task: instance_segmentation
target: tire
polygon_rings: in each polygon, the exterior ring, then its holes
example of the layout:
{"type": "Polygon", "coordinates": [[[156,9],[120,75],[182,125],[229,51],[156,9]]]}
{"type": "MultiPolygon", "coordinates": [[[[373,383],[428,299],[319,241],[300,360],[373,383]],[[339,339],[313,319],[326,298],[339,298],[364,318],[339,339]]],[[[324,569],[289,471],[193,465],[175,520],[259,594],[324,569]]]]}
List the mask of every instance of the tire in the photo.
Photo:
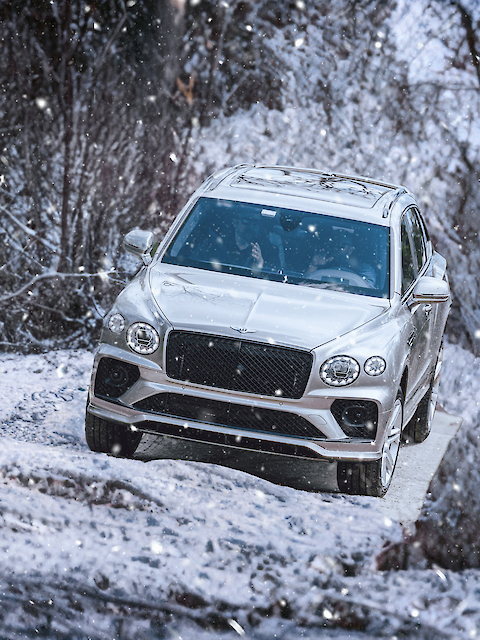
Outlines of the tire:
{"type": "Polygon", "coordinates": [[[439,352],[428,390],[418,405],[414,415],[406,426],[402,435],[402,439],[407,443],[413,442],[416,443],[421,443],[427,438],[431,431],[438,394],[440,374],[442,366],[443,356],[443,344],[439,352]]]}
{"type": "Polygon", "coordinates": [[[85,422],[85,433],[87,444],[92,451],[110,454],[117,457],[132,457],[141,441],[142,433],[132,433],[128,427],[123,425],[107,421],[91,414],[87,410],[85,422]]]}
{"type": "Polygon", "coordinates": [[[398,456],[403,419],[403,406],[404,400],[402,391],[398,390],[395,401],[382,450],[382,454],[379,459],[371,462],[359,462],[339,461],[337,465],[337,480],[340,491],[349,494],[382,497],[387,491],[391,483],[398,456]]]}

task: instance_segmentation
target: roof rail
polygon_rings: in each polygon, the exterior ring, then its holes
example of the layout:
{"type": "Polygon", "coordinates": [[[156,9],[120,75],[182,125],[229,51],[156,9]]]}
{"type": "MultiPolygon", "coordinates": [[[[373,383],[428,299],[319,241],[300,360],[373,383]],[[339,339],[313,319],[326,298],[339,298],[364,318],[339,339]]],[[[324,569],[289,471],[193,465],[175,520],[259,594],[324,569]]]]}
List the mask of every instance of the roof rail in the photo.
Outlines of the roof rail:
{"type": "Polygon", "coordinates": [[[240,169],[245,168],[251,168],[255,166],[250,163],[243,163],[216,172],[209,177],[205,185],[205,191],[210,191],[217,187],[226,177],[234,173],[240,169]]]}
{"type": "Polygon", "coordinates": [[[387,218],[390,214],[393,207],[399,198],[403,195],[409,193],[405,187],[398,187],[393,194],[390,202],[386,203],[384,207],[382,217],[387,218]]]}

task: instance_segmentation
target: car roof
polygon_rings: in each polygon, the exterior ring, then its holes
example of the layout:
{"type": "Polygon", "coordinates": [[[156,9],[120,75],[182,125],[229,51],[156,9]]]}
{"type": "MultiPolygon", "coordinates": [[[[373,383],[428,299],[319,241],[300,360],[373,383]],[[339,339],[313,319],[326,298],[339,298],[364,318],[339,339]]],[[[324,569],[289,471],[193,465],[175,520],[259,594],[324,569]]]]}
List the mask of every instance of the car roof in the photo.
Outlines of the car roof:
{"type": "Polygon", "coordinates": [[[222,170],[209,178],[202,186],[198,195],[303,210],[314,213],[321,213],[381,224],[386,226],[390,225],[390,215],[397,201],[402,200],[402,209],[411,200],[415,202],[411,193],[404,187],[363,177],[332,173],[312,169],[262,165],[249,165],[245,164],[222,170]],[[297,198],[302,198],[301,206],[297,198]]]}

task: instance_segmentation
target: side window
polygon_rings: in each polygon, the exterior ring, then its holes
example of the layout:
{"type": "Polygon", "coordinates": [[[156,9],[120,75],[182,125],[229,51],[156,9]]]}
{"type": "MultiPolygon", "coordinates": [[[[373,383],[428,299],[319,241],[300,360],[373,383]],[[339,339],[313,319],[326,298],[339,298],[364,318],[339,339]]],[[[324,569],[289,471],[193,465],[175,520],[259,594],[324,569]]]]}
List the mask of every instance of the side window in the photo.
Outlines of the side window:
{"type": "Polygon", "coordinates": [[[407,217],[404,213],[401,223],[401,237],[402,259],[402,295],[406,292],[414,280],[415,278],[415,271],[411,245],[407,225],[407,217]]]}
{"type": "Polygon", "coordinates": [[[417,260],[418,269],[420,272],[427,259],[426,242],[423,227],[419,219],[416,209],[411,209],[409,213],[411,225],[413,242],[417,260]]]}

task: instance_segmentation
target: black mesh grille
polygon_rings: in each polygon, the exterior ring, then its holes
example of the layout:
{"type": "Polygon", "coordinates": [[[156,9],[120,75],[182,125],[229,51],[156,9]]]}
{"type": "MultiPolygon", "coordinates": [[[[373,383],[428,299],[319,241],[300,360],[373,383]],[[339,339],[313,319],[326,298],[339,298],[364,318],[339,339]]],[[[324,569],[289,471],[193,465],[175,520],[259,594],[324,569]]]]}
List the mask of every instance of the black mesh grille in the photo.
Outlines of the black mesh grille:
{"type": "Polygon", "coordinates": [[[269,396],[299,399],[302,396],[309,378],[312,362],[311,353],[289,348],[268,345],[237,339],[212,336],[187,332],[173,331],[169,336],[166,354],[168,376],[174,379],[208,386],[269,396]]]}
{"type": "Polygon", "coordinates": [[[140,375],[139,368],[135,365],[104,356],[99,362],[95,378],[94,393],[96,397],[118,398],[122,395],[139,379],[140,375]]]}
{"type": "Polygon", "coordinates": [[[247,406],[171,393],[162,393],[144,399],[134,404],[137,409],[171,417],[190,419],[216,425],[241,429],[273,433],[290,436],[312,438],[325,438],[324,434],[307,420],[295,414],[262,408],[247,406]]]}
{"type": "Polygon", "coordinates": [[[140,432],[156,435],[167,435],[193,441],[224,446],[251,450],[254,451],[272,453],[297,457],[316,459],[323,459],[322,455],[305,446],[299,441],[294,443],[290,442],[279,442],[256,437],[252,435],[252,437],[238,436],[200,429],[150,421],[144,421],[136,425],[140,432]]]}
{"type": "Polygon", "coordinates": [[[364,400],[348,400],[338,399],[333,402],[330,410],[336,420],[341,428],[348,437],[375,440],[378,426],[378,408],[375,402],[364,400]]]}

